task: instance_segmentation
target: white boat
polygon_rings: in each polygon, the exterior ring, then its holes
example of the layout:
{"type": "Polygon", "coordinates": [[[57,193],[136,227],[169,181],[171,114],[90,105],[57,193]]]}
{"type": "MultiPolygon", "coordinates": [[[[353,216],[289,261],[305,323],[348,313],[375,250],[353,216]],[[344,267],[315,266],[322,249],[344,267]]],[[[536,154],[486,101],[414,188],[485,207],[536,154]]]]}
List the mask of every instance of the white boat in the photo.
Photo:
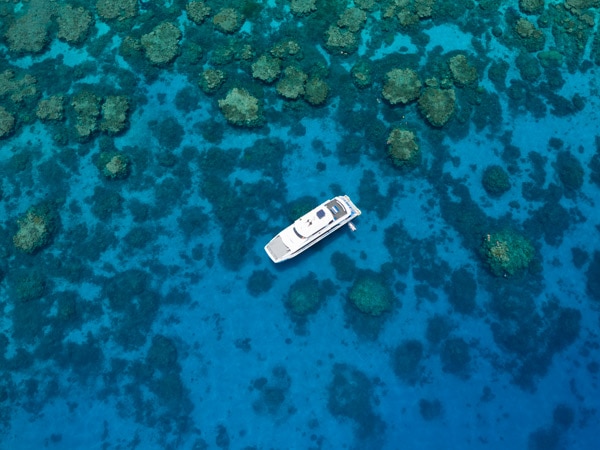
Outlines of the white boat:
{"type": "Polygon", "coordinates": [[[278,234],[264,247],[266,252],[273,262],[277,263],[295,257],[346,224],[353,230],[357,229],[350,222],[362,213],[347,195],[335,197],[326,201],[301,217],[278,234]]]}

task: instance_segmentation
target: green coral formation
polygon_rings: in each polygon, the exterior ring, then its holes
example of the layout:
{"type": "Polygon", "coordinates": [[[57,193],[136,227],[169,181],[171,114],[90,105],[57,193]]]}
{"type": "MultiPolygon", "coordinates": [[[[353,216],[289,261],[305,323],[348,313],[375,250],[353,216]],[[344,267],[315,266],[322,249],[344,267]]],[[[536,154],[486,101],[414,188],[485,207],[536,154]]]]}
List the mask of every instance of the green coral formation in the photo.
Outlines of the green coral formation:
{"type": "Polygon", "coordinates": [[[106,151],[100,153],[95,162],[96,165],[104,177],[110,180],[126,179],[130,172],[130,160],[128,156],[122,153],[115,151],[106,151]]]}
{"type": "Polygon", "coordinates": [[[5,37],[8,42],[10,51],[17,53],[39,53],[44,49],[49,41],[48,33],[52,23],[51,21],[56,5],[52,2],[41,0],[34,0],[28,6],[23,15],[14,20],[6,32],[5,37]]]}
{"type": "Polygon", "coordinates": [[[225,72],[219,69],[208,68],[200,74],[199,85],[202,90],[207,94],[212,94],[217,91],[226,80],[226,76],[225,72]]]}
{"type": "Polygon", "coordinates": [[[76,113],[76,123],[75,127],[77,134],[80,138],[89,138],[98,128],[97,120],[100,115],[100,103],[101,99],[89,91],[82,91],[75,95],[72,100],[71,105],[74,109],[76,113]]]}
{"type": "Polygon", "coordinates": [[[338,26],[332,25],[325,31],[325,47],[330,53],[335,54],[346,55],[355,52],[358,47],[358,40],[355,33],[353,33],[349,30],[340,28],[338,26]]]}
{"type": "Polygon", "coordinates": [[[325,299],[325,296],[314,273],[313,272],[292,284],[285,300],[285,305],[294,315],[303,316],[316,312],[325,299]]]}
{"type": "Polygon", "coordinates": [[[307,82],[305,86],[305,92],[304,99],[310,104],[314,106],[318,106],[323,105],[326,101],[328,97],[329,93],[329,87],[327,83],[322,79],[318,77],[311,77],[307,82]]]}
{"type": "Polygon", "coordinates": [[[225,98],[218,101],[219,107],[227,121],[233,125],[245,127],[254,127],[262,125],[263,121],[262,113],[262,109],[258,99],[250,94],[248,91],[242,88],[231,88],[228,92],[225,98]]]}
{"type": "Polygon", "coordinates": [[[101,112],[102,116],[102,119],[100,123],[100,129],[110,134],[116,134],[121,132],[125,129],[127,122],[127,115],[129,108],[129,102],[126,96],[108,96],[103,103],[101,112]]]}
{"type": "Polygon", "coordinates": [[[358,276],[350,290],[348,298],[352,304],[361,312],[373,316],[379,316],[393,309],[394,303],[394,295],[381,275],[371,271],[365,271],[358,276]]]}
{"type": "Polygon", "coordinates": [[[213,23],[216,29],[221,32],[227,34],[232,34],[240,30],[244,23],[245,19],[243,15],[234,8],[224,8],[219,11],[213,18],[213,23]]]}
{"type": "Polygon", "coordinates": [[[277,93],[286,99],[293,100],[297,99],[303,95],[305,91],[305,84],[309,76],[296,66],[289,66],[284,69],[283,76],[276,86],[277,93]]]}
{"type": "Polygon", "coordinates": [[[337,23],[338,27],[348,29],[351,33],[356,33],[362,30],[366,22],[367,17],[365,11],[358,8],[348,8],[341,14],[339,19],[337,23]]]}
{"type": "Polygon", "coordinates": [[[32,254],[47,244],[56,226],[56,220],[55,215],[48,205],[44,204],[30,207],[23,218],[18,219],[17,223],[19,228],[17,232],[13,237],[13,242],[16,248],[28,254],[32,254]]]}
{"type": "Polygon", "coordinates": [[[0,74],[0,98],[6,98],[16,104],[36,98],[38,94],[37,86],[37,81],[34,76],[27,74],[19,74],[19,76],[12,70],[6,70],[0,74]]]}
{"type": "Polygon", "coordinates": [[[420,160],[420,151],[419,146],[416,141],[416,135],[411,131],[398,128],[394,128],[391,132],[387,140],[388,150],[388,154],[396,167],[412,167],[418,164],[420,160]]]}
{"type": "Polygon", "coordinates": [[[476,68],[469,64],[467,57],[462,54],[460,54],[453,57],[449,60],[449,67],[455,84],[460,87],[471,85],[476,83],[478,79],[478,74],[476,68]]]}
{"type": "Polygon", "coordinates": [[[420,94],[422,84],[416,72],[410,69],[394,69],[385,74],[385,81],[382,92],[383,97],[392,105],[399,104],[406,104],[418,98],[420,94]]]}
{"type": "Polygon", "coordinates": [[[431,86],[425,89],[418,102],[420,112],[433,127],[443,127],[450,119],[454,112],[456,96],[454,89],[442,89],[431,86]]]}
{"type": "Polygon", "coordinates": [[[36,116],[43,121],[58,121],[63,119],[64,115],[64,95],[55,95],[48,98],[40,100],[36,109],[36,116]]]}
{"type": "Polygon", "coordinates": [[[482,184],[486,192],[490,195],[496,197],[500,196],[509,190],[511,186],[508,174],[506,172],[503,168],[497,165],[493,165],[486,168],[483,174],[482,184]]]}
{"type": "Polygon", "coordinates": [[[96,4],[96,8],[100,17],[107,20],[112,20],[123,21],[135,17],[138,11],[137,0],[97,0],[96,4]]]}
{"type": "Polygon", "coordinates": [[[373,84],[373,77],[372,75],[373,69],[372,65],[368,59],[361,59],[352,67],[351,72],[352,79],[353,83],[357,88],[361,89],[365,89],[369,87],[373,84]]]}
{"type": "Polygon", "coordinates": [[[186,10],[189,18],[195,23],[199,25],[203,23],[208,16],[210,15],[211,9],[210,7],[206,5],[204,1],[192,1],[186,5],[186,10]]]}
{"type": "Polygon", "coordinates": [[[500,277],[505,277],[514,275],[519,272],[527,269],[533,259],[535,251],[533,245],[524,237],[511,230],[504,230],[499,232],[486,235],[481,246],[481,250],[484,261],[493,275],[500,277]]]}
{"type": "Polygon", "coordinates": [[[81,7],[76,8],[70,5],[62,5],[58,11],[57,24],[58,22],[58,38],[72,44],[77,44],[84,41],[93,22],[90,12],[81,7]]]}
{"type": "Polygon", "coordinates": [[[257,79],[266,83],[271,83],[275,81],[279,76],[281,72],[281,59],[265,54],[258,58],[258,60],[252,64],[251,68],[252,70],[252,76],[257,79]]]}
{"type": "Polygon", "coordinates": [[[0,138],[8,136],[13,130],[15,122],[15,119],[13,115],[7,111],[4,107],[0,106],[0,138]]]}
{"type": "Polygon", "coordinates": [[[291,0],[290,7],[292,14],[299,16],[306,16],[317,10],[316,9],[316,0],[291,0]]]}
{"type": "Polygon", "coordinates": [[[179,42],[182,36],[181,32],[178,27],[168,22],[164,22],[154,28],[152,32],[146,34],[141,37],[141,43],[145,50],[146,57],[152,64],[160,66],[165,65],[173,61],[179,52],[179,42]]]}

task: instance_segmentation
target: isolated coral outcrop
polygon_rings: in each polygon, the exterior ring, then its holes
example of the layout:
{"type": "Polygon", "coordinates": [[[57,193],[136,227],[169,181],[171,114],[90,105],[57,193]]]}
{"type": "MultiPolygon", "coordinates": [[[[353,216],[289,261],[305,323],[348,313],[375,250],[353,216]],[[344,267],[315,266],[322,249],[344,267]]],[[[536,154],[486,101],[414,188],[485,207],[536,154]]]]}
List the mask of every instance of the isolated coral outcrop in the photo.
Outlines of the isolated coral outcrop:
{"type": "Polygon", "coordinates": [[[73,97],[71,104],[76,113],[76,123],[75,128],[79,137],[84,138],[90,137],[98,128],[97,120],[100,114],[100,98],[94,94],[88,91],[81,91],[73,97]]]}
{"type": "Polygon", "coordinates": [[[232,34],[236,32],[241,28],[244,23],[245,17],[239,12],[233,8],[224,8],[219,11],[213,18],[213,23],[216,29],[226,34],[232,34]]]}
{"type": "Polygon", "coordinates": [[[102,117],[100,124],[100,129],[110,134],[117,134],[125,129],[127,122],[127,115],[129,108],[129,102],[127,96],[108,96],[102,105],[101,113],[102,117]]]}
{"type": "Polygon", "coordinates": [[[291,0],[290,7],[292,14],[299,16],[304,16],[308,15],[316,10],[316,0],[291,0]]]}
{"type": "Polygon", "coordinates": [[[276,89],[281,96],[287,99],[297,99],[305,93],[305,84],[308,78],[307,74],[297,67],[293,66],[289,66],[284,69],[283,76],[277,84],[276,89]]]}
{"type": "Polygon", "coordinates": [[[64,116],[64,95],[55,95],[44,99],[40,100],[36,109],[36,116],[40,119],[44,121],[55,121],[62,120],[64,116]]]}
{"type": "Polygon", "coordinates": [[[91,13],[82,7],[75,7],[68,5],[62,5],[58,10],[58,15],[57,19],[58,27],[58,38],[70,43],[75,44],[82,42],[86,37],[93,21],[91,13]]]}
{"type": "Polygon", "coordinates": [[[349,8],[344,10],[340,16],[337,23],[338,27],[348,29],[350,32],[355,33],[359,32],[364,26],[366,22],[367,17],[366,13],[362,9],[356,8],[349,8]]]}
{"type": "Polygon", "coordinates": [[[8,69],[1,73],[0,74],[0,98],[4,97],[10,99],[13,103],[18,103],[35,98],[38,94],[36,78],[28,74],[18,74],[21,76],[17,76],[13,70],[8,69]]]}
{"type": "Polygon", "coordinates": [[[331,25],[325,32],[325,47],[330,53],[334,54],[347,55],[354,52],[358,49],[358,42],[357,35],[346,28],[341,28],[335,25],[331,25]]]}
{"type": "Polygon", "coordinates": [[[171,62],[179,54],[179,44],[182,34],[178,27],[168,22],[163,22],[152,30],[150,33],[146,34],[141,37],[141,43],[145,50],[146,56],[151,63],[155,65],[165,65],[171,62]]]}
{"type": "Polygon", "coordinates": [[[0,106],[0,138],[8,136],[13,130],[15,122],[15,119],[13,115],[7,111],[4,107],[0,106]]]}
{"type": "Polygon", "coordinates": [[[478,74],[476,68],[469,64],[467,57],[462,54],[460,54],[453,57],[449,60],[449,66],[454,82],[457,86],[467,86],[476,83],[478,79],[478,74]]]}
{"type": "Polygon", "coordinates": [[[28,209],[24,217],[18,219],[17,223],[19,228],[17,232],[13,237],[13,243],[17,248],[26,253],[31,254],[47,244],[56,225],[55,216],[54,212],[46,204],[34,206],[28,209]]]}
{"type": "Polygon", "coordinates": [[[253,63],[251,67],[252,71],[252,76],[257,79],[266,83],[271,83],[275,81],[279,76],[281,72],[281,59],[266,54],[259,57],[257,61],[253,63]]]}
{"type": "Polygon", "coordinates": [[[350,302],[361,312],[374,316],[379,316],[388,311],[392,310],[394,302],[394,296],[392,292],[381,275],[371,271],[366,271],[358,276],[350,290],[349,295],[350,302]]]}
{"type": "Polygon", "coordinates": [[[125,155],[116,151],[101,152],[96,162],[97,167],[105,178],[112,180],[126,178],[130,172],[130,159],[125,155]]]}
{"type": "Polygon", "coordinates": [[[189,18],[194,22],[199,25],[203,23],[208,16],[210,15],[211,9],[210,7],[206,5],[204,1],[191,1],[186,6],[186,10],[189,18]]]}
{"type": "Polygon", "coordinates": [[[398,128],[394,128],[391,132],[387,140],[388,150],[388,154],[396,167],[411,167],[417,165],[420,159],[420,151],[419,146],[416,141],[416,135],[411,131],[398,128]]]}
{"type": "Polygon", "coordinates": [[[263,120],[262,113],[262,108],[257,98],[253,96],[246,90],[242,88],[231,88],[228,92],[225,98],[218,101],[219,106],[224,116],[229,123],[239,126],[246,127],[254,127],[262,125],[263,120]]]}
{"type": "Polygon", "coordinates": [[[217,91],[220,86],[225,82],[226,78],[225,72],[219,69],[209,68],[200,73],[199,84],[200,88],[207,94],[211,94],[217,91]]]}
{"type": "Polygon", "coordinates": [[[382,92],[383,97],[392,105],[399,104],[405,104],[415,100],[419,97],[421,90],[422,84],[417,73],[411,69],[393,69],[385,74],[385,81],[382,92]]]}
{"type": "Polygon", "coordinates": [[[54,2],[44,1],[37,1],[30,4],[25,14],[17,18],[8,28],[5,34],[6,39],[8,42],[10,51],[18,53],[37,53],[41,52],[49,41],[48,33],[52,22],[51,20],[56,6],[54,2]]]}
{"type": "Polygon", "coordinates": [[[442,89],[435,87],[427,87],[418,100],[419,109],[422,114],[433,127],[443,127],[450,119],[454,112],[456,99],[454,89],[442,89]]]}
{"type": "Polygon", "coordinates": [[[136,16],[138,11],[137,0],[96,0],[96,8],[100,17],[104,19],[122,21],[136,16]]]}
{"type": "Polygon", "coordinates": [[[318,106],[325,103],[328,97],[329,93],[329,86],[324,80],[319,77],[312,77],[305,83],[305,88],[304,99],[310,104],[314,106],[318,106]]]}
{"type": "Polygon", "coordinates": [[[489,234],[484,237],[481,249],[484,260],[490,271],[497,276],[511,276],[518,272],[526,269],[530,264],[534,256],[534,247],[525,237],[511,230],[503,230],[499,232],[489,234]]]}

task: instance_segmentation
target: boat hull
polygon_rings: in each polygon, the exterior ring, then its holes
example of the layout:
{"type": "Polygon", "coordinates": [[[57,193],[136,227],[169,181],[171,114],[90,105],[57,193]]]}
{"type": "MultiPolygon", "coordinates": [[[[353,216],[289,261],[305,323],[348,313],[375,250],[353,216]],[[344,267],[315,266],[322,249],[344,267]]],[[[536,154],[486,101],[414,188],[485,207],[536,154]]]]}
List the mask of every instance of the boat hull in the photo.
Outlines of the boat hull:
{"type": "Polygon", "coordinates": [[[294,258],[331,234],[350,222],[362,213],[347,195],[335,197],[323,203],[301,217],[274,237],[264,248],[267,254],[273,262],[277,263],[294,258]]]}

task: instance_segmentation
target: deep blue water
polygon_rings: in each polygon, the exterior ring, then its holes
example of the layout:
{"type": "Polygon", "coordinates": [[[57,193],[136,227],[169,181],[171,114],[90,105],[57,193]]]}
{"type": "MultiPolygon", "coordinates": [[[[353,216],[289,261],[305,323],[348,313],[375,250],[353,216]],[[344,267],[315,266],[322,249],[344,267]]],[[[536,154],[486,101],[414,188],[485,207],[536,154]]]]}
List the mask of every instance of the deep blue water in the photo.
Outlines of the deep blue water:
{"type": "Polygon", "coordinates": [[[0,255],[0,448],[111,449],[428,449],[451,448],[514,449],[594,449],[599,427],[600,217],[597,206],[600,182],[598,67],[600,60],[597,2],[542,2],[529,10],[524,2],[423,2],[315,1],[315,11],[294,15],[289,10],[310,1],[205,1],[211,11],[201,24],[189,20],[185,1],[121,1],[116,13],[108,2],[33,0],[0,4],[0,255]],[[262,249],[269,239],[305,211],[340,193],[349,195],[362,211],[353,234],[347,227],[293,260],[274,265],[262,249]],[[220,104],[234,88],[245,89],[261,105],[260,120],[250,126],[229,123],[220,104]],[[387,75],[394,69],[413,69],[421,83],[418,99],[395,105],[383,93],[387,75]],[[446,124],[431,125],[421,104],[427,87],[455,93],[454,111],[446,124]],[[413,132],[421,153],[409,164],[395,165],[388,153],[388,138],[394,127],[413,132]],[[267,54],[285,71],[269,83],[254,78],[252,65],[267,54]],[[170,49],[151,53],[165,22],[182,31],[170,49]],[[307,86],[316,79],[327,84],[328,96],[322,104],[311,104],[307,86]],[[293,72],[305,74],[297,100],[280,95],[293,72]],[[228,7],[245,18],[229,34],[217,28],[228,7]],[[222,70],[223,83],[210,92],[199,85],[203,71],[222,70]],[[475,78],[463,83],[449,63],[462,54],[475,78]],[[353,6],[364,8],[366,21],[353,30],[346,20],[353,6]],[[326,44],[334,31],[356,43],[342,48],[326,44]],[[356,307],[356,297],[384,308],[376,316],[356,307]],[[118,97],[129,105],[112,121],[108,110],[118,97]],[[107,176],[110,161],[125,162],[123,176],[107,176]],[[60,106],[57,117],[43,115],[48,99],[60,106]],[[355,77],[357,67],[371,77],[362,86],[355,77]]]}

